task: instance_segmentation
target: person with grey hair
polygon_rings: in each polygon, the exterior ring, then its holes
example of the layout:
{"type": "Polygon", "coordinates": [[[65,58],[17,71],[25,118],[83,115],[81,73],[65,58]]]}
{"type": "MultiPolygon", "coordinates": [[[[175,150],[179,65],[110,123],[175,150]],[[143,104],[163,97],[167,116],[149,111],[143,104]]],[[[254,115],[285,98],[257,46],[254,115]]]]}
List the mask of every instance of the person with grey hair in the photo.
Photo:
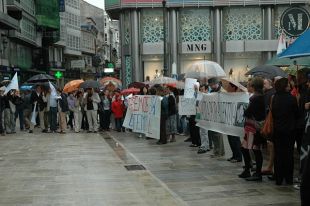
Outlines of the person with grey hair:
{"type": "MultiPolygon", "coordinates": [[[[223,138],[222,134],[217,132],[211,131],[209,129],[208,134],[212,141],[214,146],[213,155],[211,155],[211,157],[216,158],[222,158],[224,155],[225,157],[225,152],[223,138]]],[[[219,79],[217,78],[212,78],[208,80],[208,83],[211,89],[210,93],[219,92],[223,91],[222,90],[222,87],[219,79]]]]}

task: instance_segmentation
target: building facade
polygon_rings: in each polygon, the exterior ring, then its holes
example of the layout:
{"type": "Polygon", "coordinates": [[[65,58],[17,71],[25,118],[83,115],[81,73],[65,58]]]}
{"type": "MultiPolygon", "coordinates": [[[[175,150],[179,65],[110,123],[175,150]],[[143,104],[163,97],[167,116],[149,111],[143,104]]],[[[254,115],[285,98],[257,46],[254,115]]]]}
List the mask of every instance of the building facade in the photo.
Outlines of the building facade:
{"type": "Polygon", "coordinates": [[[195,62],[203,60],[213,60],[222,65],[226,72],[233,71],[233,78],[239,81],[243,81],[244,73],[250,68],[262,64],[273,56],[277,48],[278,38],[281,32],[280,19],[284,11],[293,6],[299,6],[310,12],[308,0],[274,1],[259,1],[247,0],[227,1],[213,0],[191,1],[167,0],[164,20],[162,1],[157,0],[151,1],[144,0],[140,1],[106,0],[105,5],[107,11],[112,18],[120,20],[121,36],[121,51],[123,74],[123,79],[127,84],[133,81],[144,81],[147,77],[154,78],[156,69],[160,72],[163,68],[164,32],[164,22],[166,26],[166,42],[168,74],[171,74],[172,63],[176,63],[178,74],[185,73],[195,62]]]}

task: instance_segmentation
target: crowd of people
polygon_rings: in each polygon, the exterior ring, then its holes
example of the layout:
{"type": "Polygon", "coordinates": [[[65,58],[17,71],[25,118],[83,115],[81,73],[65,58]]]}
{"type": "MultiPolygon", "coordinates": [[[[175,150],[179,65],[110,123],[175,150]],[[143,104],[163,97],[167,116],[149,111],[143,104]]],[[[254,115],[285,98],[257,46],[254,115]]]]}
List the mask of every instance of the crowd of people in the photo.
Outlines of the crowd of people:
{"type": "MultiPolygon", "coordinates": [[[[294,181],[294,148],[301,156],[301,144],[309,144],[310,102],[310,75],[303,71],[299,71],[297,77],[291,76],[287,78],[277,77],[273,79],[254,77],[248,81],[247,88],[250,95],[249,104],[244,113],[245,122],[244,129],[244,136],[240,137],[229,135],[227,137],[233,155],[227,160],[233,163],[244,161],[243,172],[237,176],[248,181],[261,181],[263,175],[268,175],[269,180],[274,180],[276,185],[288,184],[292,185],[294,181]],[[263,136],[261,130],[267,115],[270,111],[273,118],[273,135],[263,136]],[[264,147],[268,150],[268,162],[263,169],[263,155],[262,151],[264,147]]],[[[0,88],[0,131],[1,135],[16,133],[16,123],[18,118],[21,132],[26,130],[33,134],[35,126],[40,128],[42,133],[65,133],[70,129],[77,133],[84,131],[95,134],[99,131],[108,131],[112,128],[119,132],[125,132],[123,121],[126,114],[127,100],[119,90],[112,91],[89,88],[84,90],[78,90],[67,94],[58,89],[57,95],[51,95],[51,88],[47,88],[42,85],[37,85],[35,89],[21,92],[16,90],[12,90],[4,95],[4,87],[0,88]]],[[[191,142],[190,147],[197,147],[197,154],[203,154],[213,150],[212,158],[223,159],[225,154],[223,134],[214,131],[210,131],[196,126],[197,120],[197,115],[184,116],[178,114],[178,107],[179,97],[184,91],[165,85],[156,85],[152,87],[145,86],[141,88],[140,95],[157,95],[162,97],[161,106],[160,131],[160,138],[157,143],[161,145],[176,141],[176,135],[189,135],[185,142],[191,142]]],[[[241,92],[237,85],[230,83],[224,89],[219,79],[213,78],[195,88],[195,98],[199,92],[204,93],[227,92],[241,92]]],[[[305,167],[310,167],[302,160],[299,170],[301,177],[305,167]]],[[[200,102],[197,100],[197,107],[200,102]]]]}

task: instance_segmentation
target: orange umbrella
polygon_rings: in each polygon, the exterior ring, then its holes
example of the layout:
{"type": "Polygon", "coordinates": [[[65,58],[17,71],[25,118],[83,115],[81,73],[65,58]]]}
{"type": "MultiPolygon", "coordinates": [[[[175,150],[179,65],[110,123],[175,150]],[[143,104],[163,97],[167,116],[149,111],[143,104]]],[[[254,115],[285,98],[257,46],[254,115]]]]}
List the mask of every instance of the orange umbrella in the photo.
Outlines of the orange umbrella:
{"type": "Polygon", "coordinates": [[[78,90],[82,82],[83,84],[84,80],[73,80],[69,82],[64,86],[63,92],[68,93],[78,90]]]}
{"type": "Polygon", "coordinates": [[[113,77],[106,77],[102,78],[99,82],[104,86],[105,86],[110,83],[111,83],[117,87],[121,86],[122,84],[121,80],[118,79],[113,77]]]}

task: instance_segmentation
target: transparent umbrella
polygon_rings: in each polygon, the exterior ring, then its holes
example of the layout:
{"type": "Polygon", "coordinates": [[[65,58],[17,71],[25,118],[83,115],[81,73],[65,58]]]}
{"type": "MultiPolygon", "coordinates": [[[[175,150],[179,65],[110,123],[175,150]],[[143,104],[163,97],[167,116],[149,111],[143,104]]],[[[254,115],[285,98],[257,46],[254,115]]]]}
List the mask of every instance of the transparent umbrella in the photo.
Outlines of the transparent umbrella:
{"type": "Polygon", "coordinates": [[[188,72],[186,72],[185,77],[188,78],[200,79],[203,78],[212,78],[216,77],[220,78],[222,77],[226,77],[226,74],[222,67],[217,63],[212,61],[208,61],[204,60],[196,63],[189,68],[188,72]]]}

